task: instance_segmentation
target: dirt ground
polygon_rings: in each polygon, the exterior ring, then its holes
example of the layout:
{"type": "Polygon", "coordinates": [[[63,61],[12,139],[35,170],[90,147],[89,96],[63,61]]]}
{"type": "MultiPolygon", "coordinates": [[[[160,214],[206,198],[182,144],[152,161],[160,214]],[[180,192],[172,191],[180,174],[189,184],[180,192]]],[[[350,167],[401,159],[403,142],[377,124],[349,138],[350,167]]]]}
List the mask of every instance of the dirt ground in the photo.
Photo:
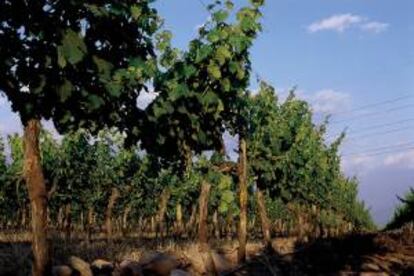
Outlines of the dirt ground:
{"type": "MultiPolygon", "coordinates": [[[[212,257],[216,273],[222,275],[374,275],[414,275],[414,233],[412,226],[395,231],[387,232],[350,234],[342,237],[328,238],[321,238],[305,242],[300,241],[296,238],[277,238],[273,241],[272,249],[264,251],[260,242],[252,242],[248,244],[248,262],[241,265],[236,265],[237,244],[233,241],[212,241],[210,254],[201,253],[196,243],[187,241],[167,240],[161,243],[153,240],[126,239],[116,240],[109,244],[105,240],[97,239],[90,243],[78,240],[65,241],[61,240],[53,240],[53,246],[54,266],[71,265],[68,261],[71,256],[79,257],[92,267],[95,260],[105,260],[112,268],[112,273],[104,275],[202,275],[206,273],[206,260],[208,256],[212,257]],[[121,274],[122,266],[125,262],[136,265],[140,270],[140,274],[121,274]],[[171,269],[164,270],[168,265],[171,269]]],[[[19,241],[6,240],[0,235],[0,276],[7,275],[30,275],[31,245],[23,239],[19,241]]]]}
{"type": "MultiPolygon", "coordinates": [[[[318,239],[307,243],[294,242],[294,246],[292,246],[292,241],[286,240],[285,252],[282,250],[268,254],[263,254],[252,259],[252,261],[229,275],[365,275],[414,275],[414,232],[410,229],[402,229],[394,232],[354,234],[343,237],[337,238],[318,239]]],[[[283,245],[283,241],[279,241],[279,247],[283,245]]]]}

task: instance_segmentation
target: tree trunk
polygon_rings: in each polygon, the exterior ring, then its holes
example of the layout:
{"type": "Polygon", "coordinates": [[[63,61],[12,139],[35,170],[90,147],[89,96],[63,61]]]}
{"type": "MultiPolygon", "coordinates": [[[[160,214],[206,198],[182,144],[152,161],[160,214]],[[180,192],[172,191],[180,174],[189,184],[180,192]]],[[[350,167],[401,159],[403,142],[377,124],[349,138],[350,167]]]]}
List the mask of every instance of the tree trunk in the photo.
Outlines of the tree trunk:
{"type": "Polygon", "coordinates": [[[94,222],[93,223],[94,217],[94,209],[93,207],[89,207],[87,217],[87,230],[88,228],[87,235],[87,241],[90,242],[91,242],[93,232],[93,228],[94,222]]]}
{"type": "Polygon", "coordinates": [[[170,198],[171,193],[170,192],[168,189],[165,189],[161,195],[161,198],[160,207],[158,211],[156,225],[157,225],[157,229],[156,233],[158,237],[158,233],[159,233],[162,239],[165,229],[165,215],[169,198],[170,198]]]}
{"type": "Polygon", "coordinates": [[[62,230],[63,226],[63,208],[61,207],[59,207],[57,218],[57,228],[58,230],[62,230]]]}
{"type": "Polygon", "coordinates": [[[127,205],[123,213],[122,222],[122,228],[125,235],[127,233],[129,229],[128,225],[128,221],[129,215],[132,209],[131,205],[127,205]]]}
{"type": "Polygon", "coordinates": [[[176,206],[176,233],[177,237],[181,237],[183,233],[183,221],[182,208],[181,204],[178,203],[176,206]]]}
{"type": "Polygon", "coordinates": [[[184,157],[183,155],[184,161],[184,172],[187,177],[188,175],[192,169],[192,164],[193,162],[192,157],[193,157],[191,149],[185,142],[182,147],[182,148],[184,152],[184,157]]]}
{"type": "Polygon", "coordinates": [[[257,204],[261,222],[261,226],[266,249],[270,249],[271,247],[271,242],[270,225],[268,216],[265,203],[264,196],[261,190],[257,188],[256,196],[257,194],[257,204]]]}
{"type": "Polygon", "coordinates": [[[156,237],[157,233],[157,229],[156,216],[151,216],[150,221],[150,236],[154,234],[156,237]]]}
{"type": "Polygon", "coordinates": [[[208,243],[208,203],[211,186],[209,183],[203,181],[201,188],[201,191],[199,199],[199,219],[198,232],[199,250],[203,258],[204,263],[206,272],[206,275],[217,275],[217,273],[214,262],[208,243]]]}
{"type": "Polygon", "coordinates": [[[220,239],[220,230],[218,218],[218,213],[216,209],[213,214],[213,223],[214,231],[214,235],[217,240],[220,239]]]}
{"type": "Polygon", "coordinates": [[[233,230],[232,226],[233,222],[233,218],[230,211],[229,213],[228,211],[226,219],[226,237],[229,241],[233,239],[233,230]]]}
{"type": "Polygon", "coordinates": [[[24,128],[24,175],[28,191],[31,207],[32,237],[32,246],[34,258],[33,263],[32,274],[35,276],[41,276],[46,275],[50,267],[50,263],[49,248],[47,238],[47,192],[42,168],[39,145],[40,124],[39,120],[32,119],[27,122],[24,128]]]}
{"type": "Polygon", "coordinates": [[[107,207],[105,215],[105,220],[106,232],[108,241],[112,240],[113,229],[112,220],[112,215],[113,209],[116,203],[116,202],[120,196],[119,190],[116,188],[112,188],[110,197],[109,198],[107,207]]]}
{"type": "Polygon", "coordinates": [[[201,187],[201,191],[199,199],[199,220],[198,233],[198,237],[199,243],[203,245],[208,243],[208,226],[207,228],[208,222],[207,223],[208,215],[208,202],[211,185],[206,182],[203,182],[201,187]]]}
{"type": "Polygon", "coordinates": [[[23,229],[26,229],[26,216],[27,212],[26,211],[26,207],[24,206],[22,210],[21,225],[23,229]]]}
{"type": "Polygon", "coordinates": [[[69,203],[65,205],[65,220],[64,225],[65,231],[65,235],[68,240],[71,238],[71,219],[72,221],[71,214],[71,204],[69,203]]]}
{"type": "Polygon", "coordinates": [[[196,213],[197,209],[195,204],[194,206],[193,204],[190,217],[186,225],[186,230],[187,238],[193,238],[194,236],[194,225],[196,218],[196,213]]]}
{"type": "Polygon", "coordinates": [[[84,233],[86,229],[85,226],[85,224],[84,211],[81,211],[80,216],[80,224],[78,229],[82,232],[84,233]]]}
{"type": "Polygon", "coordinates": [[[240,212],[239,222],[238,237],[239,244],[238,253],[238,262],[240,263],[245,262],[246,258],[246,253],[247,231],[247,207],[248,201],[247,203],[248,198],[247,183],[247,154],[246,149],[247,151],[246,140],[242,137],[240,137],[239,146],[239,165],[238,169],[239,181],[239,190],[240,212]]]}

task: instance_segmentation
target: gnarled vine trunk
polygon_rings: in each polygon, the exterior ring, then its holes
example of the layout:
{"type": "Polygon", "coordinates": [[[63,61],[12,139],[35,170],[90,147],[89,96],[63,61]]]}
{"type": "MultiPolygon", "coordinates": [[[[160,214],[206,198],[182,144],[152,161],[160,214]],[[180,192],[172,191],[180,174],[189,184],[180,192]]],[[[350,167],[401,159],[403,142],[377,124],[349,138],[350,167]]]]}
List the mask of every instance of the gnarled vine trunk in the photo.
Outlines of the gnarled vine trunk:
{"type": "Polygon", "coordinates": [[[213,223],[214,231],[214,235],[216,239],[220,239],[220,230],[218,218],[218,212],[216,209],[213,214],[213,223]]]}
{"type": "Polygon", "coordinates": [[[194,224],[196,220],[196,212],[197,210],[196,205],[193,205],[191,210],[191,214],[189,219],[186,225],[186,233],[188,238],[194,237],[194,224]]]}
{"type": "Polygon", "coordinates": [[[247,229],[247,203],[248,198],[247,183],[247,148],[246,141],[244,137],[240,137],[239,146],[239,162],[238,166],[239,188],[240,215],[239,219],[238,238],[239,245],[238,252],[238,262],[240,263],[245,262],[246,258],[247,229]]]}
{"type": "Polygon", "coordinates": [[[47,238],[47,193],[41,161],[39,145],[40,125],[40,120],[32,119],[25,124],[24,131],[24,175],[30,200],[31,212],[32,234],[32,246],[34,259],[33,262],[32,274],[35,276],[41,276],[46,275],[50,267],[50,263],[49,248],[47,238]]]}
{"type": "Polygon", "coordinates": [[[61,207],[59,207],[57,218],[57,228],[58,230],[62,230],[63,228],[63,221],[64,217],[63,212],[63,208],[61,207]]]}
{"type": "Polygon", "coordinates": [[[66,238],[69,239],[71,238],[72,219],[71,214],[71,203],[69,203],[65,205],[65,209],[64,213],[65,220],[64,224],[65,234],[66,238]]]}
{"type": "Polygon", "coordinates": [[[211,185],[203,180],[201,187],[201,191],[199,199],[199,219],[198,232],[199,250],[202,254],[206,271],[206,275],[217,275],[217,273],[214,262],[208,243],[208,202],[210,193],[211,185]]]}
{"type": "Polygon", "coordinates": [[[208,216],[208,200],[211,186],[208,182],[203,182],[201,187],[201,191],[199,199],[199,218],[198,235],[198,239],[200,244],[204,246],[208,243],[208,226],[207,222],[208,216]]]}
{"type": "Polygon", "coordinates": [[[157,237],[159,233],[162,239],[163,236],[165,231],[165,215],[169,198],[170,198],[171,192],[168,190],[170,189],[166,189],[162,192],[161,196],[161,200],[158,212],[156,217],[157,221],[156,222],[157,228],[156,235],[157,233],[157,237]]]}
{"type": "Polygon", "coordinates": [[[25,229],[26,229],[27,224],[26,219],[27,221],[27,210],[25,206],[24,205],[22,212],[21,220],[21,224],[24,230],[25,229]]]}
{"type": "Polygon", "coordinates": [[[129,229],[128,222],[129,215],[132,209],[131,205],[127,205],[123,213],[122,220],[122,230],[125,235],[127,233],[129,229]]]}
{"type": "Polygon", "coordinates": [[[87,219],[87,241],[90,242],[92,237],[93,232],[94,218],[94,209],[92,206],[88,208],[87,219]]]}
{"type": "Polygon", "coordinates": [[[112,216],[113,209],[116,203],[116,202],[120,196],[119,190],[116,188],[112,188],[110,197],[109,198],[107,208],[105,214],[105,223],[107,238],[109,240],[113,239],[112,238],[113,231],[111,230],[113,229],[112,216]]]}
{"type": "Polygon", "coordinates": [[[184,229],[183,223],[183,219],[182,208],[181,204],[178,203],[176,206],[176,235],[177,237],[181,237],[183,233],[183,227],[184,229]]]}
{"type": "Polygon", "coordinates": [[[266,249],[270,249],[271,247],[271,242],[270,225],[266,207],[263,192],[259,189],[258,188],[256,194],[257,198],[257,202],[259,214],[261,222],[261,226],[264,240],[266,249]]]}

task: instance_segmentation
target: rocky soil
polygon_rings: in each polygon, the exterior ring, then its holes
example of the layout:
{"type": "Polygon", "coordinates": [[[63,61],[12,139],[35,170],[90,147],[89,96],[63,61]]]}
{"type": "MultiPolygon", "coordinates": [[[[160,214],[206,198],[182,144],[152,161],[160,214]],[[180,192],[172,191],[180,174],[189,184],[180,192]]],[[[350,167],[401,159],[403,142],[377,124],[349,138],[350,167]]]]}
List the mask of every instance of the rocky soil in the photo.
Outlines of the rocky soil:
{"type": "MultiPolygon", "coordinates": [[[[60,258],[53,268],[53,275],[60,276],[70,276],[74,275],[89,276],[99,275],[104,276],[114,275],[123,276],[159,275],[163,276],[172,275],[178,276],[193,275],[337,275],[414,275],[414,227],[410,225],[397,231],[372,233],[361,233],[333,238],[322,238],[304,242],[294,238],[278,238],[273,241],[272,249],[265,251],[259,243],[249,243],[248,248],[248,262],[241,265],[236,265],[237,249],[234,245],[216,245],[214,250],[201,251],[197,245],[188,246],[184,249],[144,250],[138,256],[126,255],[115,260],[100,258],[93,259],[90,255],[82,255],[82,251],[77,251],[77,255],[60,258]],[[87,263],[82,257],[90,261],[87,263]]],[[[28,275],[22,272],[23,266],[16,266],[18,271],[4,270],[0,267],[0,275],[28,275]]],[[[95,256],[107,256],[106,252],[110,251],[112,247],[108,247],[106,251],[97,252],[95,256]]],[[[0,245],[0,255],[5,257],[4,249],[0,245]]],[[[4,258],[0,265],[6,265],[4,258]]],[[[25,259],[29,258],[29,255],[25,255],[25,259]]]]}

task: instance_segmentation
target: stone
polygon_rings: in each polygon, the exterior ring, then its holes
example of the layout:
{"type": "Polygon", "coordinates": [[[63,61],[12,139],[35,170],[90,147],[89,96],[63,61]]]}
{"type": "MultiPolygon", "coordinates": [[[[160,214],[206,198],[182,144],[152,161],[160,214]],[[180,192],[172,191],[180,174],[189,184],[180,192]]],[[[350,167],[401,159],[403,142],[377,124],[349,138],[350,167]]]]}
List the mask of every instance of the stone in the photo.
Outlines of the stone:
{"type": "Polygon", "coordinates": [[[94,276],[111,276],[113,271],[114,271],[114,265],[110,262],[105,260],[99,259],[98,259],[91,263],[91,268],[94,276]]]}
{"type": "Polygon", "coordinates": [[[118,274],[121,276],[141,276],[145,275],[143,273],[141,264],[139,262],[130,260],[125,260],[120,263],[119,268],[120,273],[118,274]]]}
{"type": "Polygon", "coordinates": [[[188,272],[180,269],[175,269],[171,271],[170,275],[173,276],[188,276],[192,275],[188,272]]]}
{"type": "Polygon", "coordinates": [[[211,257],[214,264],[214,268],[217,273],[224,273],[229,271],[233,269],[232,263],[224,256],[220,254],[213,250],[208,249],[207,250],[196,250],[192,249],[186,257],[188,260],[190,265],[189,268],[193,274],[200,275],[207,274],[209,270],[214,269],[209,266],[209,254],[211,254],[211,257]]]}
{"type": "Polygon", "coordinates": [[[59,266],[53,266],[52,269],[52,275],[55,276],[72,276],[73,271],[72,268],[66,265],[61,265],[59,266]]]}
{"type": "Polygon", "coordinates": [[[151,252],[146,254],[141,258],[139,262],[142,266],[143,272],[145,274],[153,274],[163,276],[169,276],[172,270],[178,268],[180,264],[178,260],[173,256],[172,256],[157,252],[151,252]]]}
{"type": "Polygon", "coordinates": [[[381,270],[379,266],[373,263],[364,263],[361,267],[362,270],[364,271],[377,272],[381,270]]]}
{"type": "Polygon", "coordinates": [[[89,264],[83,260],[77,257],[73,256],[72,255],[69,259],[70,266],[75,270],[79,272],[80,274],[80,276],[93,276],[93,274],[91,268],[89,264]]]}

